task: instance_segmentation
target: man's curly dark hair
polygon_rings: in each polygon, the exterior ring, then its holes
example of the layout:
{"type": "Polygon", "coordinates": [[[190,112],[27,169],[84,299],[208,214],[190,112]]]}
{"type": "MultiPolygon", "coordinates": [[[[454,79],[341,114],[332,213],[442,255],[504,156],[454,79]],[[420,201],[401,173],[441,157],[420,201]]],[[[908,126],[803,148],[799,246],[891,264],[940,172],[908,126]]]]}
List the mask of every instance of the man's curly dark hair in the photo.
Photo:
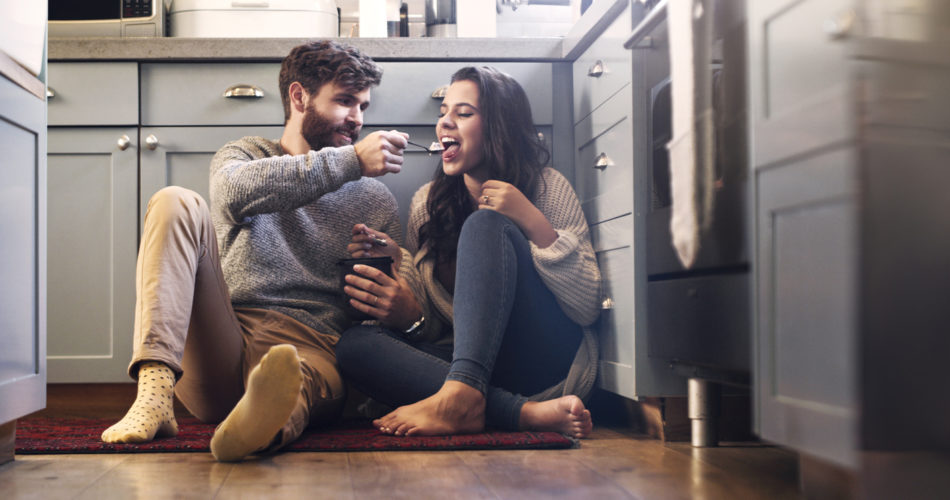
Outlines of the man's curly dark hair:
{"type": "Polygon", "coordinates": [[[311,42],[295,47],[283,60],[279,76],[279,82],[286,120],[290,117],[289,85],[297,80],[311,94],[317,94],[322,85],[331,82],[349,90],[358,91],[379,85],[383,70],[370,58],[355,47],[329,40],[311,42]]]}

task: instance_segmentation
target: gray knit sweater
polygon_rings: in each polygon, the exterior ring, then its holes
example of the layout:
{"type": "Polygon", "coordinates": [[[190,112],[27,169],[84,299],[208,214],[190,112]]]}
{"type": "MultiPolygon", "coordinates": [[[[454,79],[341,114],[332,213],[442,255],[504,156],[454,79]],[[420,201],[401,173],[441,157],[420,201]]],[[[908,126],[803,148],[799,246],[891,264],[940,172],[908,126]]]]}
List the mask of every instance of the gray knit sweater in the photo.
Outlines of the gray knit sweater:
{"type": "Polygon", "coordinates": [[[401,233],[394,197],[385,185],[374,179],[362,178],[358,160],[353,147],[327,148],[295,156],[285,154],[278,142],[258,137],[246,137],[223,146],[212,159],[210,178],[210,203],[220,254],[221,266],[235,307],[262,308],[281,312],[323,333],[339,334],[350,324],[343,311],[337,260],[350,257],[346,249],[353,226],[361,222],[386,233],[399,242],[401,233]]]}
{"type": "MultiPolygon", "coordinates": [[[[595,381],[598,361],[598,348],[596,336],[589,327],[600,316],[601,276],[592,247],[586,219],[572,186],[559,172],[551,168],[545,168],[542,173],[543,185],[533,202],[553,226],[559,236],[553,245],[542,249],[531,243],[531,251],[535,267],[544,282],[553,293],[562,309],[572,320],[585,327],[583,340],[579,348],[570,372],[562,383],[530,398],[534,400],[545,400],[567,394],[576,394],[583,398],[588,395],[595,381]]],[[[411,271],[414,275],[406,278],[414,288],[420,287],[424,292],[418,294],[426,319],[425,331],[418,338],[437,343],[452,343],[453,300],[452,292],[446,290],[436,276],[436,265],[427,248],[419,248],[418,236],[420,227],[427,221],[426,203],[431,182],[420,188],[413,196],[409,214],[406,248],[411,257],[414,267],[411,271]]]]}

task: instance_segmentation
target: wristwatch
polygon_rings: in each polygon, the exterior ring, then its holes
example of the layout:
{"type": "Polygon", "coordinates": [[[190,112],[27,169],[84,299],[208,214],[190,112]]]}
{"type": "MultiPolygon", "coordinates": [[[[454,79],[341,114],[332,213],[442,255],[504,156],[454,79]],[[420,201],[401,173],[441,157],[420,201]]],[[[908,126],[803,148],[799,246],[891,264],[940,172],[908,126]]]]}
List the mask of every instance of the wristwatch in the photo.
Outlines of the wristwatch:
{"type": "Polygon", "coordinates": [[[403,333],[403,337],[410,338],[420,333],[424,327],[425,323],[425,319],[424,315],[407,329],[403,333]]]}

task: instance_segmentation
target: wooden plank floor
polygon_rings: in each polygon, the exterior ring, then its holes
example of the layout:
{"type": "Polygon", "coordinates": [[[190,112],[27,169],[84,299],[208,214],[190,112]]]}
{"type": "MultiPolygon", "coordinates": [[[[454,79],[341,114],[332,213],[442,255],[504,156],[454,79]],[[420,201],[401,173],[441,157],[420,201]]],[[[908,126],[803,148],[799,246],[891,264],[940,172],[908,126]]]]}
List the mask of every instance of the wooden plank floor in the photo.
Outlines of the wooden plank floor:
{"type": "MultiPolygon", "coordinates": [[[[687,443],[665,443],[637,434],[621,425],[598,426],[596,416],[594,436],[582,441],[580,448],[567,450],[462,451],[436,452],[353,452],[285,453],[234,464],[216,463],[208,453],[60,455],[27,455],[0,467],[0,497],[5,499],[50,498],[294,498],[301,497],[336,498],[529,498],[756,499],[797,498],[797,456],[782,449],[754,443],[727,444],[718,448],[694,449],[687,443]]],[[[80,401],[52,402],[46,412],[60,413],[59,403],[87,416],[103,416],[103,405],[83,411],[80,401]]]]}

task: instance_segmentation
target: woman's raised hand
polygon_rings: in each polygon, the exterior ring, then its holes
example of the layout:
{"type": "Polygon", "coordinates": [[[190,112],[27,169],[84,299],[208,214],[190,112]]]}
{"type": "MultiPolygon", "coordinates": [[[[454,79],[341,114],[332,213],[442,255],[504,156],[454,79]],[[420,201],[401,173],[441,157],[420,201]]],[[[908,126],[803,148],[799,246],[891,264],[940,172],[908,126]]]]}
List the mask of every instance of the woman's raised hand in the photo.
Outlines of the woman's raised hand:
{"type": "Polygon", "coordinates": [[[344,292],[350,297],[349,302],[356,309],[377,319],[384,325],[401,331],[406,329],[422,316],[422,310],[411,291],[405,279],[400,276],[394,267],[392,278],[374,267],[363,265],[354,265],[353,269],[358,274],[348,274],[345,278],[344,292]]]}
{"type": "Polygon", "coordinates": [[[487,209],[494,210],[508,217],[525,232],[526,236],[540,248],[544,248],[552,244],[558,237],[557,233],[542,212],[514,185],[499,180],[486,180],[482,185],[481,194],[477,201],[479,209],[487,209]]]}
{"type": "Polygon", "coordinates": [[[385,233],[371,229],[363,223],[354,225],[352,232],[351,242],[347,246],[347,250],[353,258],[379,257],[388,256],[392,258],[396,269],[400,267],[402,254],[399,246],[385,233]]]}

